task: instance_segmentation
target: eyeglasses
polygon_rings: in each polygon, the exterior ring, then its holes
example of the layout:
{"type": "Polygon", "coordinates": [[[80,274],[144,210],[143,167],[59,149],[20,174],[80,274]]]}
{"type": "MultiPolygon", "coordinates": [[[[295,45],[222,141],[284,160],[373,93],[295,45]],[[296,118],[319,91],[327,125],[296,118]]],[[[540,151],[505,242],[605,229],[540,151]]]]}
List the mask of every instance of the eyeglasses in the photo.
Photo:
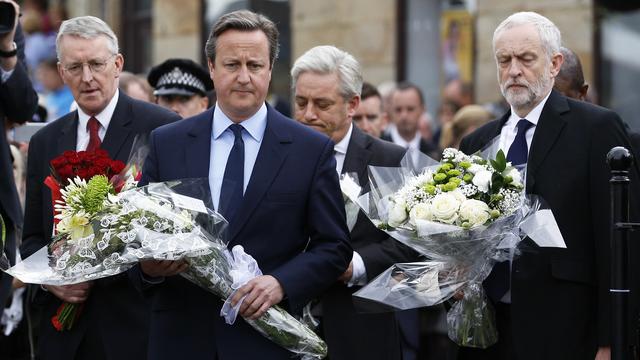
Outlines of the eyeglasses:
{"type": "Polygon", "coordinates": [[[64,70],[74,76],[77,76],[83,73],[84,65],[87,65],[93,74],[104,72],[106,68],[110,59],[117,55],[112,53],[112,55],[103,60],[96,59],[81,63],[74,63],[64,66],[64,70]]]}

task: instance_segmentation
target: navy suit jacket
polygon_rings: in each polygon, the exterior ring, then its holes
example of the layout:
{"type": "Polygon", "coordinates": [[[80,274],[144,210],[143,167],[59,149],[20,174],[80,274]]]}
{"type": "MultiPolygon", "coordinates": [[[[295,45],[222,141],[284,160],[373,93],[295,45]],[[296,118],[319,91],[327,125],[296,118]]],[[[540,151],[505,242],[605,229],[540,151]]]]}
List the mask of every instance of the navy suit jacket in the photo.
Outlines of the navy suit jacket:
{"type": "MultiPolygon", "coordinates": [[[[99,344],[95,351],[101,351],[107,359],[139,359],[145,356],[148,320],[148,311],[144,299],[132,285],[126,275],[119,275],[114,277],[96,280],[81,315],[71,331],[57,332],[49,321],[62,301],[48,293],[40,292],[36,297],[36,304],[42,307],[42,322],[39,328],[38,352],[42,359],[74,359],[82,341],[99,344]]],[[[53,214],[50,189],[42,183],[50,173],[50,161],[65,151],[76,149],[78,118],[76,110],[47,125],[32,137],[29,148],[27,190],[23,242],[20,250],[24,259],[50,242],[53,226],[53,214]]],[[[154,128],[180,119],[178,115],[159,106],[132,99],[121,91],[117,104],[101,146],[112,158],[126,162],[136,135],[147,134],[154,128]]]]}
{"type": "MultiPolygon", "coordinates": [[[[239,243],[256,259],[263,273],[274,276],[284,288],[285,300],[280,304],[294,313],[300,313],[304,305],[331,285],[346,269],[351,259],[352,254],[333,153],[333,143],[329,138],[282,115],[267,105],[267,126],[242,203],[228,228],[229,248],[239,243]]],[[[193,358],[248,359],[288,359],[292,354],[265,338],[239,317],[233,325],[227,325],[219,315],[222,301],[179,276],[173,276],[146,290],[152,298],[151,328],[149,357],[155,359],[193,358]]],[[[209,174],[213,113],[211,109],[197,116],[152,131],[150,153],[145,163],[141,184],[187,178],[207,178],[209,174]]]]}

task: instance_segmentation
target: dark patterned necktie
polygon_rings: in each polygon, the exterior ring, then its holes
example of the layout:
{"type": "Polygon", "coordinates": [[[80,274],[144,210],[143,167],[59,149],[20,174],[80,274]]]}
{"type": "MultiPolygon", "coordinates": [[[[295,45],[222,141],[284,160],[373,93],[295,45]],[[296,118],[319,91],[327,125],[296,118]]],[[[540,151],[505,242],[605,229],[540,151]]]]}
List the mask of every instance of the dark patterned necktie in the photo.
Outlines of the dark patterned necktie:
{"type": "Polygon", "coordinates": [[[228,157],[221,189],[219,205],[219,211],[225,218],[229,222],[231,222],[243,198],[244,176],[244,143],[242,137],[242,133],[243,127],[238,124],[233,124],[228,127],[234,133],[234,144],[230,152],[228,157]]]}

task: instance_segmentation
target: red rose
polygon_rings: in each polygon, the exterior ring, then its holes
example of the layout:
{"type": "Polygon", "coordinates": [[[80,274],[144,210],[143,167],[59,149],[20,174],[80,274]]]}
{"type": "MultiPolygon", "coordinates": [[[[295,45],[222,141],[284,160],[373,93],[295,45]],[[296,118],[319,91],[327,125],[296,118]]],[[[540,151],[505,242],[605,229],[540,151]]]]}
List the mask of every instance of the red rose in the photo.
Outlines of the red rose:
{"type": "Polygon", "coordinates": [[[121,161],[117,160],[112,162],[110,168],[111,168],[111,172],[115,175],[115,174],[119,174],[125,167],[125,164],[121,161]]]}
{"type": "Polygon", "coordinates": [[[67,164],[62,167],[57,171],[58,175],[61,179],[62,182],[66,182],[66,180],[72,177],[73,177],[74,173],[73,169],[71,165],[67,164]]]}

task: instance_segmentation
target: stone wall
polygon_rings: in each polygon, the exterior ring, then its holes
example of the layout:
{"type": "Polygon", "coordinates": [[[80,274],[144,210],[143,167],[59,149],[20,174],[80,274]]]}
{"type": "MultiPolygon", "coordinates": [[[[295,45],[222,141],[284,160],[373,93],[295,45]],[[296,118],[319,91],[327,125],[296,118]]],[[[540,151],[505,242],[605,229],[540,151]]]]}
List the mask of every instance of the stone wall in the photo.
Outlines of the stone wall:
{"type": "Polygon", "coordinates": [[[334,45],[352,54],[362,64],[365,80],[375,84],[396,78],[396,0],[353,0],[349,1],[337,0],[312,1],[298,0],[290,0],[291,6],[292,46],[292,63],[307,50],[318,45],[334,45]]]}
{"type": "Polygon", "coordinates": [[[202,10],[200,1],[166,0],[154,0],[152,8],[152,32],[153,36],[152,59],[152,64],[157,64],[169,58],[176,57],[189,58],[199,63],[203,55],[203,47],[201,43],[202,10]]]}

